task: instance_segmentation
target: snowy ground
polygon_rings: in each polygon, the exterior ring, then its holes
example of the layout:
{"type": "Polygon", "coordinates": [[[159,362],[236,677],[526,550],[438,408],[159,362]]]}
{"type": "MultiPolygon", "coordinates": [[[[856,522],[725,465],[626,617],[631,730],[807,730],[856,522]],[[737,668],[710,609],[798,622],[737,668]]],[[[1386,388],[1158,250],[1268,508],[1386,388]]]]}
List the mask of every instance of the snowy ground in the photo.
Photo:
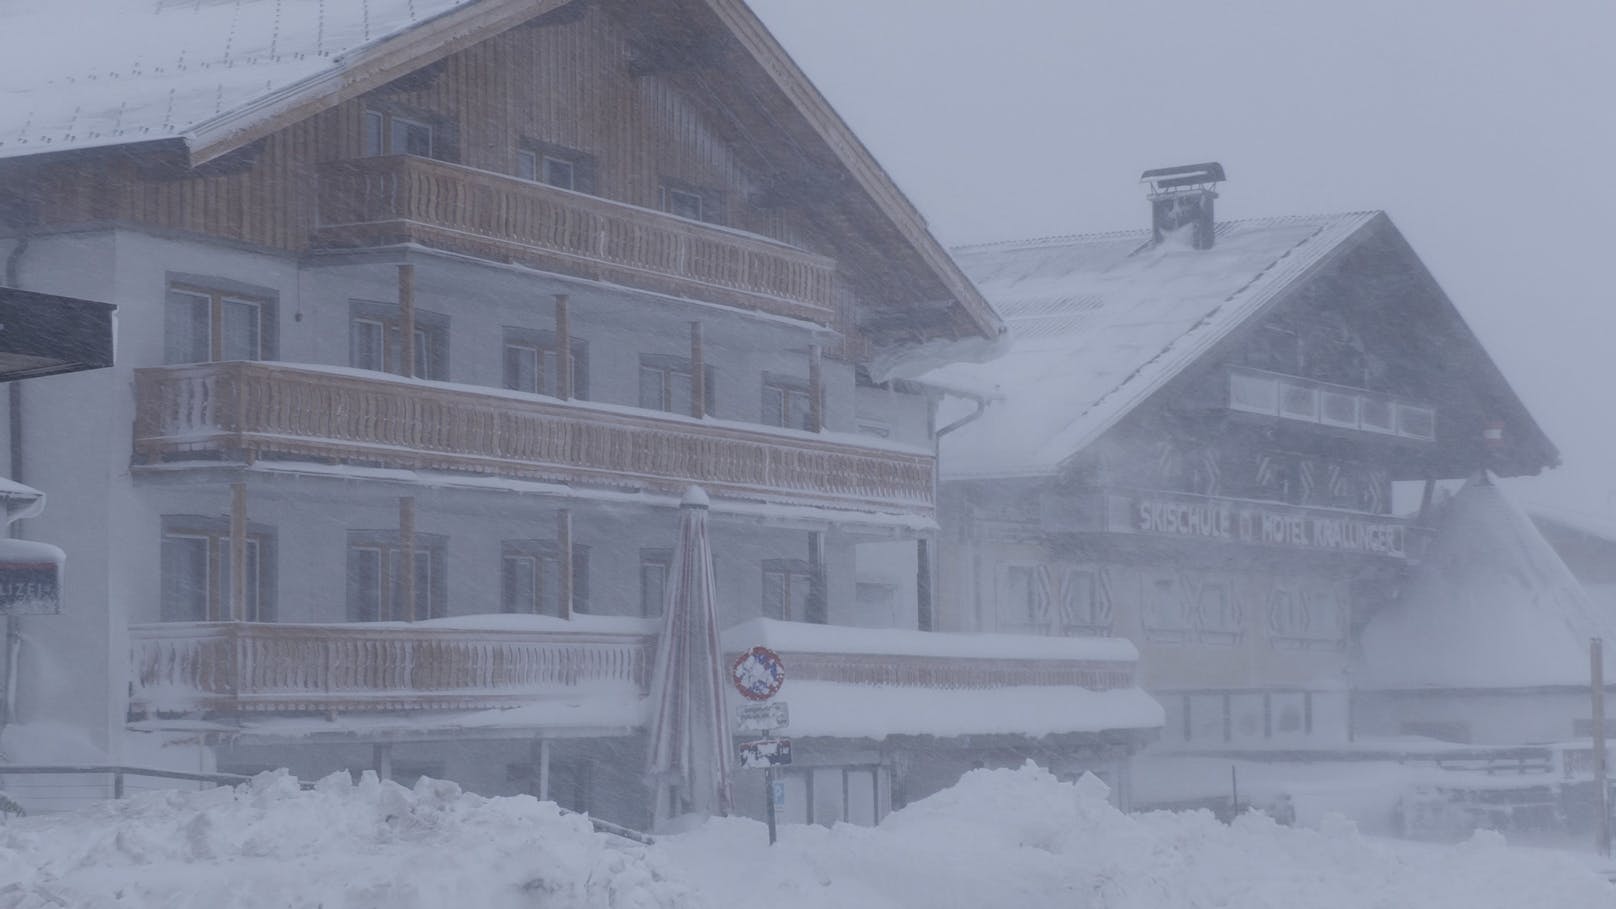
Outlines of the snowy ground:
{"type": "Polygon", "coordinates": [[[438,907],[773,907],[1111,907],[1117,909],[1216,907],[1483,909],[1540,905],[1566,909],[1614,905],[1616,890],[1571,856],[1509,847],[1494,833],[1452,847],[1401,843],[1361,836],[1349,821],[1330,815],[1315,829],[1285,829],[1258,815],[1223,827],[1204,813],[1125,815],[1108,806],[1096,781],[1067,785],[1031,766],[1020,770],[974,771],[956,787],[897,812],[878,828],[784,827],[780,844],[770,849],[760,823],[720,819],[646,847],[594,833],[586,821],[529,798],[486,799],[462,794],[450,784],[425,781],[414,790],[337,775],[305,793],[290,778],[266,775],[236,790],[148,794],[75,814],[24,818],[0,827],[0,907],[105,907],[395,909],[438,907]]]}

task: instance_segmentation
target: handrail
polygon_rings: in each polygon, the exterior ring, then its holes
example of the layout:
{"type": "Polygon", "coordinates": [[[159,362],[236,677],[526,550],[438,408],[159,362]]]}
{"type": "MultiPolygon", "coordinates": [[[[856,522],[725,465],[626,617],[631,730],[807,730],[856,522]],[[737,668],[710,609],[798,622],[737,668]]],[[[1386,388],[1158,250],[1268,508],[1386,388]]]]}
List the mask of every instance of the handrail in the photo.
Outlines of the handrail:
{"type": "Polygon", "coordinates": [[[321,166],[318,242],[326,248],[354,248],[411,242],[498,261],[515,260],[546,269],[657,292],[671,292],[828,324],[835,316],[836,261],[767,237],[510,176],[421,157],[387,156],[328,162],[321,166]]]}
{"type": "Polygon", "coordinates": [[[182,457],[198,453],[350,460],[404,469],[442,470],[677,493],[696,483],[715,493],[779,502],[931,516],[934,503],[932,455],[862,444],[853,439],[674,417],[646,411],[368,373],[267,362],[235,361],[137,369],[134,447],[137,461],[182,457]]]}

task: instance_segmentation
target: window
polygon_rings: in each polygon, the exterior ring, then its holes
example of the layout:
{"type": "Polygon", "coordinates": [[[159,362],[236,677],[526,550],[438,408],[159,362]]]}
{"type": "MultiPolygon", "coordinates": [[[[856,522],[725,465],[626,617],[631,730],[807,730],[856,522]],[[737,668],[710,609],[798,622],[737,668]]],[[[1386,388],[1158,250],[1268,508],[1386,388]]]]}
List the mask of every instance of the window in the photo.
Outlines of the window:
{"type": "MultiPolygon", "coordinates": [[[[693,390],[691,360],[680,357],[657,355],[642,355],[640,365],[639,392],[640,406],[645,409],[690,415],[693,390]]],[[[715,370],[709,365],[705,368],[704,411],[711,414],[714,404],[715,370]]]]}
{"type": "Polygon", "coordinates": [[[397,531],[355,531],[349,533],[347,585],[348,620],[355,622],[419,620],[446,616],[445,556],[446,539],[439,535],[415,533],[414,562],[414,603],[405,601],[404,554],[400,536],[397,531]]]}
{"type": "Polygon", "coordinates": [[[664,211],[677,216],[694,220],[704,220],[703,198],[701,193],[664,187],[662,191],[662,206],[664,211]]]}
{"type": "Polygon", "coordinates": [[[1009,565],[1004,568],[1000,611],[1001,621],[1013,626],[1022,627],[1034,626],[1047,627],[1048,618],[1041,615],[1037,567],[1028,565],[1009,565]]]}
{"type": "MultiPolygon", "coordinates": [[[[558,370],[559,358],[555,335],[552,331],[506,328],[504,344],[504,386],[508,389],[552,396],[559,394],[558,370]]],[[[572,397],[588,399],[587,343],[574,337],[571,342],[572,397]]]]}
{"type": "Polygon", "coordinates": [[[438,121],[424,115],[410,115],[390,109],[367,109],[364,113],[363,136],[363,155],[368,156],[391,155],[411,155],[423,157],[446,157],[440,153],[446,150],[446,137],[438,121]]]}
{"type": "MultiPolygon", "coordinates": [[[[397,374],[401,370],[403,357],[400,339],[402,323],[397,304],[357,301],[350,304],[350,365],[356,368],[397,374]]],[[[440,381],[448,380],[448,319],[440,314],[418,310],[415,314],[414,339],[414,377],[440,381]]]]}
{"type": "MultiPolygon", "coordinates": [[[[501,610],[510,613],[562,616],[560,591],[561,587],[560,548],[555,542],[540,540],[505,541],[502,547],[501,578],[501,610]]],[[[571,611],[576,614],[589,613],[589,547],[574,545],[572,557],[573,590],[571,611]]]]}
{"type": "Polygon", "coordinates": [[[593,156],[576,150],[546,143],[528,142],[516,152],[516,171],[519,178],[579,192],[595,193],[595,162],[593,156]]]}
{"type": "Polygon", "coordinates": [[[791,621],[809,621],[810,592],[813,580],[811,567],[806,560],[776,559],[763,562],[763,617],[791,621]]]}
{"type": "Polygon", "coordinates": [[[165,363],[182,363],[230,360],[260,360],[272,357],[268,341],[273,335],[273,303],[267,298],[176,284],[169,287],[165,305],[165,363]]]}
{"type": "Polygon", "coordinates": [[[653,617],[661,615],[664,609],[671,572],[672,551],[668,549],[642,549],[640,560],[641,615],[645,617],[653,617]]]}
{"type": "MultiPolygon", "coordinates": [[[[224,621],[233,619],[230,602],[233,572],[228,519],[196,516],[164,516],[161,549],[162,621],[224,621]]],[[[249,525],[245,543],[245,621],[263,622],[274,621],[274,532],[260,525],[249,525]]]]}
{"type": "Polygon", "coordinates": [[[807,383],[799,380],[765,374],[762,403],[762,422],[768,425],[813,431],[812,397],[807,383]]]}

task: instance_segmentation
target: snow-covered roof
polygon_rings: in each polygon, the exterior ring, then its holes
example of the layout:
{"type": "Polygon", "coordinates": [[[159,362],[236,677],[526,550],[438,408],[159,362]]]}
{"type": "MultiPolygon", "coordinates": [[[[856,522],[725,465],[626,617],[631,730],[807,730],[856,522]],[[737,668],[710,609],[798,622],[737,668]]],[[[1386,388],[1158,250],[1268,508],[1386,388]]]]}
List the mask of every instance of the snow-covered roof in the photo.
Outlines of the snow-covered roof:
{"type": "Polygon", "coordinates": [[[946,365],[918,377],[939,386],[990,390],[1001,398],[978,419],[943,439],[941,469],[947,477],[1030,476],[1051,473],[1236,328],[1266,308],[1374,220],[1385,217],[1376,211],[1328,215],[1274,217],[1218,223],[1212,249],[1196,250],[1178,236],[1153,246],[1149,229],[959,248],[954,256],[1009,325],[1010,340],[1002,355],[988,363],[946,365]]]}
{"type": "MultiPolygon", "coordinates": [[[[1156,729],[1164,725],[1164,708],[1138,686],[1094,691],[1069,685],[1025,685],[978,689],[866,684],[792,678],[791,663],[795,654],[847,654],[942,658],[960,660],[1062,660],[1133,664],[1139,658],[1136,646],[1124,639],[929,632],[907,629],[871,629],[754,619],[732,626],[721,633],[724,650],[735,653],[761,644],[782,653],[787,677],[778,697],[789,705],[791,736],[882,739],[896,735],[951,737],[974,735],[1019,735],[1037,738],[1049,735],[1156,729]]],[[[740,704],[739,694],[731,694],[731,703],[740,704]]]]}
{"type": "Polygon", "coordinates": [[[1361,687],[1384,689],[1427,688],[1507,688],[1588,684],[1590,637],[1616,640],[1616,617],[1595,605],[1530,519],[1497,485],[1473,480],[1444,506],[1429,553],[1413,571],[1404,596],[1370,619],[1362,635],[1361,687]]]}
{"type": "Polygon", "coordinates": [[[341,68],[346,56],[474,0],[49,0],[9,0],[0,6],[0,117],[0,158],[196,136],[219,120],[341,68]]]}

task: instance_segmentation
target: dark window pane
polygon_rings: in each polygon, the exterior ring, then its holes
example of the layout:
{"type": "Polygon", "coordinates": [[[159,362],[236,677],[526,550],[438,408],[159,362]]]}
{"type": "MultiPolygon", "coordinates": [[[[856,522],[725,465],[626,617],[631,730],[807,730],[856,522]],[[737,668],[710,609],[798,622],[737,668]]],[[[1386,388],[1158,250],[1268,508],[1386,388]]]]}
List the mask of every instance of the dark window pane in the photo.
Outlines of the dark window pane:
{"type": "Polygon", "coordinates": [[[377,371],[386,371],[386,327],[382,322],[368,319],[354,319],[351,326],[351,365],[356,368],[377,371]]]}
{"type": "Polygon", "coordinates": [[[550,185],[571,190],[575,187],[575,169],[572,162],[564,159],[547,156],[543,159],[544,169],[544,182],[550,185]]]}
{"type": "Polygon", "coordinates": [[[502,608],[505,613],[530,613],[538,611],[538,563],[532,556],[508,555],[503,558],[502,608]]]}
{"type": "Polygon", "coordinates": [[[211,324],[210,317],[211,301],[207,296],[172,289],[168,294],[165,310],[165,363],[208,362],[211,358],[211,324]]]}
{"type": "Polygon", "coordinates": [[[381,113],[373,111],[366,111],[364,115],[363,142],[362,154],[366,156],[377,156],[385,153],[383,141],[384,118],[381,113]]]}
{"type": "Polygon", "coordinates": [[[209,539],[203,536],[164,535],[161,546],[162,584],[163,597],[160,614],[163,621],[204,621],[208,619],[208,592],[209,539]]]}
{"type": "Polygon", "coordinates": [[[362,547],[351,547],[349,551],[347,584],[349,620],[357,622],[376,621],[381,619],[383,564],[383,552],[380,548],[362,547]]]}
{"type": "Polygon", "coordinates": [[[641,407],[645,409],[658,410],[667,410],[665,384],[666,376],[665,371],[651,367],[642,366],[640,370],[639,395],[641,407]]]}
{"type": "Polygon", "coordinates": [[[516,157],[516,174],[519,178],[527,180],[537,180],[537,156],[532,151],[518,151],[516,157]]]}
{"type": "Polygon", "coordinates": [[[226,298],[221,301],[222,347],[219,360],[257,360],[262,358],[261,335],[261,308],[259,304],[249,301],[226,298]]]}

